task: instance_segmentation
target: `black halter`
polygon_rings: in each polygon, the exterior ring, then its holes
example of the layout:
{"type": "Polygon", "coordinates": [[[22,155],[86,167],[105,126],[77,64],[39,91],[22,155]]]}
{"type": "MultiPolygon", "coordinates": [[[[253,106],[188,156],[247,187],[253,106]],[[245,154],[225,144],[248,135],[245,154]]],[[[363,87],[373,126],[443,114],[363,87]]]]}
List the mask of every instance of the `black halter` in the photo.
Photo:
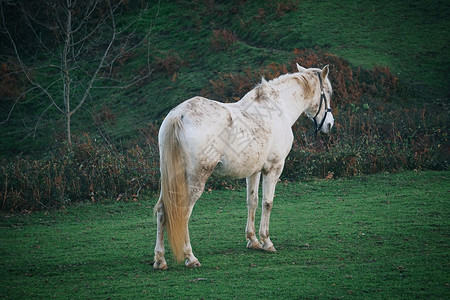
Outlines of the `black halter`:
{"type": "Polygon", "coordinates": [[[327,107],[327,101],[325,93],[323,89],[323,84],[322,80],[321,75],[320,73],[317,73],[319,79],[320,85],[320,89],[321,95],[319,107],[317,112],[313,118],[312,118],[315,124],[316,128],[316,134],[322,129],[324,122],[327,116],[328,111],[329,112],[331,113],[332,111],[330,107],[327,107]],[[318,124],[316,118],[320,112],[322,104],[322,102],[325,102],[325,106],[326,108],[324,116],[320,124],[318,124]]]}

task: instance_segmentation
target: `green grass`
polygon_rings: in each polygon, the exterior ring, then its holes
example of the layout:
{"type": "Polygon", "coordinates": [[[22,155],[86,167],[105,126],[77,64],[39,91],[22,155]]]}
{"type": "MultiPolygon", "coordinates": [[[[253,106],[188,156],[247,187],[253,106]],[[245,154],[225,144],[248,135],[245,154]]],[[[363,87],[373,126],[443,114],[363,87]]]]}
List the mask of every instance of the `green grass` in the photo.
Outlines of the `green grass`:
{"type": "Polygon", "coordinates": [[[198,269],[188,269],[174,261],[167,252],[169,271],[154,271],[152,267],[155,227],[152,209],[157,197],[150,196],[137,202],[107,202],[102,205],[84,203],[70,206],[63,210],[15,215],[2,214],[0,226],[0,297],[14,299],[85,298],[115,298],[128,299],[151,298],[236,298],[245,299],[268,298],[327,298],[406,299],[410,298],[445,299],[450,297],[449,252],[450,213],[448,204],[450,191],[449,172],[408,172],[335,180],[316,180],[297,183],[278,183],[271,221],[271,237],[278,251],[276,254],[247,250],[244,233],[246,218],[245,189],[206,192],[195,207],[190,226],[194,252],[204,266],[198,269]]]}

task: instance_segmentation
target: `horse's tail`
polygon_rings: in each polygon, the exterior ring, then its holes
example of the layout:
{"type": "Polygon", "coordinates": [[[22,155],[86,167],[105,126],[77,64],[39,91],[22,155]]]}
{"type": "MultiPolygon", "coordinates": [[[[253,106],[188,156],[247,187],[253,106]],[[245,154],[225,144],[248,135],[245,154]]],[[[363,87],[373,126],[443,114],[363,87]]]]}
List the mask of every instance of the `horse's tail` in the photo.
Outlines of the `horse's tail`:
{"type": "Polygon", "coordinates": [[[180,134],[183,129],[183,125],[180,118],[175,117],[170,119],[168,125],[161,129],[164,130],[160,136],[162,139],[160,148],[161,190],[160,197],[155,209],[162,205],[164,211],[165,225],[167,230],[169,242],[173,253],[178,262],[182,261],[184,257],[184,246],[186,237],[189,201],[184,149],[180,140],[180,134]]]}

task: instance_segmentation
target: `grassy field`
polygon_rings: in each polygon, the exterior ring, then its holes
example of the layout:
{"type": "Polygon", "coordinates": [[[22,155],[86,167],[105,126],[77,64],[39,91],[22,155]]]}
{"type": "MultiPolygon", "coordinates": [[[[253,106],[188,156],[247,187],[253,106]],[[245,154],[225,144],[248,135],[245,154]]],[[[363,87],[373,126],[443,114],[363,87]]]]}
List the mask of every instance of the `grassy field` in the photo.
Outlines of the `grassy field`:
{"type": "Polygon", "coordinates": [[[188,269],[174,261],[168,252],[169,271],[153,271],[152,264],[156,222],[152,216],[152,208],[156,200],[155,195],[135,202],[107,202],[102,205],[85,203],[70,206],[62,210],[15,215],[1,214],[0,233],[0,298],[15,299],[119,298],[124,299],[155,298],[192,298],[221,299],[292,298],[445,299],[450,298],[449,251],[450,218],[449,201],[449,172],[408,172],[335,180],[318,180],[296,183],[278,183],[271,222],[271,237],[278,251],[276,254],[247,250],[244,231],[246,214],[245,193],[244,189],[207,192],[196,205],[191,222],[191,237],[195,253],[204,266],[198,269],[188,269]]]}

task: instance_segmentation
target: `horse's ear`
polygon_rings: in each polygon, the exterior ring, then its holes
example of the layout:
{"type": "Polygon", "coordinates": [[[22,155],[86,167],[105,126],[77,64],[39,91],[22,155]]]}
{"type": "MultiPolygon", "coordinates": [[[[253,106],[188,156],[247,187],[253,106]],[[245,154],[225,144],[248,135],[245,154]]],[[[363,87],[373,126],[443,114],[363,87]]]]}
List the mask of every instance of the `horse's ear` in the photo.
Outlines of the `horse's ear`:
{"type": "Polygon", "coordinates": [[[321,76],[324,81],[327,77],[329,73],[329,66],[327,65],[322,69],[321,76]]]}
{"type": "Polygon", "coordinates": [[[303,72],[307,69],[301,66],[297,63],[296,64],[298,71],[299,72],[303,72]]]}

